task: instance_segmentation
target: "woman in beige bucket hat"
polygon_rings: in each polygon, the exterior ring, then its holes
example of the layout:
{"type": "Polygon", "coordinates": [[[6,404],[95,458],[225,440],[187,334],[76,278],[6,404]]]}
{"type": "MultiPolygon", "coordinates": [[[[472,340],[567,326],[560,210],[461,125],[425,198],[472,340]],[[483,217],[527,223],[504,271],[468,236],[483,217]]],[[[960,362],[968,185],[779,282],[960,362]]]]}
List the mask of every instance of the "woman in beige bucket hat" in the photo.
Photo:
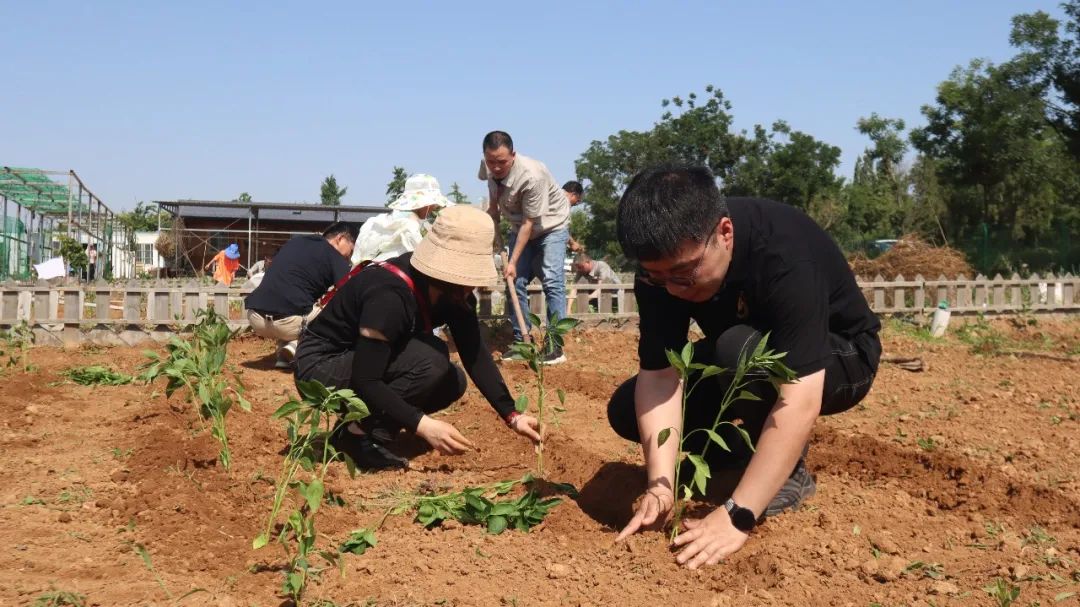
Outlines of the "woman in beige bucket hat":
{"type": "Polygon", "coordinates": [[[407,467],[408,461],[385,448],[401,428],[415,433],[443,454],[460,454],[474,447],[453,425],[430,417],[462,397],[467,386],[466,372],[505,423],[515,432],[536,442],[540,439],[537,419],[516,413],[514,401],[481,335],[473,289],[498,283],[492,255],[494,226],[490,216],[474,207],[462,205],[445,208],[413,252],[353,270],[329,295],[322,312],[307,327],[296,354],[296,380],[316,380],[333,389],[352,388],[367,404],[372,414],[360,423],[351,423],[331,439],[336,448],[351,457],[358,467],[369,470],[407,467]],[[465,370],[450,362],[447,344],[432,333],[432,326],[448,325],[465,370]]]}

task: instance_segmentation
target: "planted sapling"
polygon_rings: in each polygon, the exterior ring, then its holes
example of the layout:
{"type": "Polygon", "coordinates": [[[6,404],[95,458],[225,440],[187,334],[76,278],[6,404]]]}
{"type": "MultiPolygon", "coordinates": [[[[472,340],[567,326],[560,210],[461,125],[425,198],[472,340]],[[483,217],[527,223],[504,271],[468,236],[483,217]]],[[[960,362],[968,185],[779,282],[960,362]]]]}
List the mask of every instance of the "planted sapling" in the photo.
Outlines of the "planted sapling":
{"type": "MultiPolygon", "coordinates": [[[[547,390],[544,381],[544,348],[536,343],[527,341],[519,341],[511,345],[511,351],[523,358],[535,377],[536,396],[535,400],[537,416],[542,437],[545,423],[547,390]]],[[[564,347],[565,335],[580,324],[579,320],[567,317],[550,323],[541,330],[540,344],[545,344],[551,349],[564,347]]],[[[530,401],[527,393],[521,393],[515,401],[515,408],[520,413],[525,413],[529,407],[530,401]]],[[[536,473],[538,477],[543,477],[543,453],[544,447],[542,439],[536,448],[537,458],[536,473]]],[[[556,408],[556,415],[564,411],[566,394],[559,388],[556,393],[561,405],[556,408]]],[[[540,327],[541,323],[538,316],[530,312],[528,316],[533,326],[540,327]]]]}
{"type": "MultiPolygon", "coordinates": [[[[772,350],[765,350],[769,334],[765,334],[750,356],[741,355],[736,368],[732,372],[732,380],[725,392],[711,426],[693,429],[679,438],[679,449],[674,472],[675,501],[672,526],[671,539],[677,537],[685,508],[694,494],[704,495],[711,472],[705,457],[710,446],[714,444],[726,451],[732,451],[717,431],[725,425],[735,428],[750,449],[755,450],[749,433],[736,422],[721,419],[733,402],[740,400],[762,400],[746,388],[756,381],[768,381],[779,391],[780,385],[793,381],[796,377],[795,373],[781,361],[787,353],[776,353],[772,350]],[[687,439],[697,433],[704,433],[707,439],[700,453],[690,453],[686,451],[687,439]],[[691,483],[680,484],[680,470],[684,458],[695,467],[691,483]],[[765,373],[763,377],[757,374],[751,375],[754,371],[765,373]]],[[[691,394],[703,380],[727,372],[725,368],[693,362],[693,344],[689,341],[678,355],[672,350],[666,351],[668,361],[678,373],[683,387],[682,398],[682,420],[685,425],[687,403],[691,394]],[[696,379],[691,382],[691,377],[696,375],[696,379]]],[[[670,427],[660,431],[657,438],[657,447],[663,446],[673,433],[682,434],[682,429],[670,427]]]]}
{"type": "MultiPolygon", "coordinates": [[[[291,488],[299,499],[297,507],[287,516],[275,538],[282,545],[289,563],[286,569],[283,591],[299,604],[307,583],[322,571],[311,561],[316,554],[332,565],[340,565],[339,558],[343,551],[333,549],[316,550],[315,515],[324,501],[326,493],[324,481],[328,465],[336,459],[343,459],[351,476],[356,474],[355,463],[346,455],[336,450],[330,443],[331,436],[343,426],[367,417],[369,413],[365,404],[349,389],[331,391],[317,381],[296,382],[301,398],[287,402],[273,414],[273,418],[286,420],[289,450],[276,483],[272,507],[265,531],[253,540],[253,548],[258,549],[268,544],[286,496],[291,488]],[[306,480],[298,478],[302,470],[306,480]]],[[[366,535],[356,541],[366,541],[366,535]]]]}
{"type": "Polygon", "coordinates": [[[250,403],[243,397],[244,389],[233,373],[234,383],[227,382],[223,373],[228,341],[238,332],[230,330],[224,318],[216,313],[213,308],[197,311],[198,322],[193,326],[193,338],[185,341],[175,336],[166,347],[168,355],[163,358],[153,352],[146,353],[151,360],[145,368],[141,378],[149,383],[162,376],[167,378],[166,395],[170,396],[179,388],[187,388],[189,399],[198,398],[200,418],[210,421],[211,434],[221,445],[219,459],[226,470],[231,468],[231,456],[224,418],[235,403],[250,413],[250,403]]]}

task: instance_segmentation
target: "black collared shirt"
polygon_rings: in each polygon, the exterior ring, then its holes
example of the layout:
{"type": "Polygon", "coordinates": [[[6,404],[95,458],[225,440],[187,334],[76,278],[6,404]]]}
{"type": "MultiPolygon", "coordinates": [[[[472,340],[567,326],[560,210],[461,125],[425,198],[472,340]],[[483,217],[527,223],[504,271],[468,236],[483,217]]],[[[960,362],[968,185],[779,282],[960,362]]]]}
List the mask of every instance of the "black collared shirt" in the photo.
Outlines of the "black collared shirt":
{"type": "Polygon", "coordinates": [[[636,279],[635,290],[640,316],[639,358],[642,370],[660,370],[669,366],[664,350],[680,351],[687,341],[690,321],[695,320],[709,340],[715,340],[727,329],[738,324],[749,324],[763,333],[770,332],[768,347],[778,352],[788,352],[784,362],[801,377],[824,369],[830,353],[828,334],[834,333],[850,340],[863,333],[878,333],[881,324],[870,309],[843,254],[830,236],[802,211],[786,204],[764,199],[726,198],[735,232],[732,259],[722,288],[708,302],[694,303],[673,297],[664,289],[636,279]]]}

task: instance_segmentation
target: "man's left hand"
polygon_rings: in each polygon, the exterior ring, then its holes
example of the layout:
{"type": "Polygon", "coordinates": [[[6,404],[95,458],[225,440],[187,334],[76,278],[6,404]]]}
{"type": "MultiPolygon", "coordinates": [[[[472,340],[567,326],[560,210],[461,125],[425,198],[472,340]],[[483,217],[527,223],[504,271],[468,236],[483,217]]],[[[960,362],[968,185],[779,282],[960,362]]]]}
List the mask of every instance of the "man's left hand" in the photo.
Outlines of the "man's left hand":
{"type": "Polygon", "coordinates": [[[725,508],[718,508],[703,519],[687,519],[683,521],[684,530],[674,541],[674,546],[683,547],[677,555],[676,559],[679,564],[693,570],[703,565],[714,565],[739,550],[747,541],[749,534],[735,528],[725,508]]]}
{"type": "Polygon", "coordinates": [[[505,279],[512,282],[516,279],[516,262],[512,261],[508,261],[505,266],[503,270],[503,274],[505,279]]]}

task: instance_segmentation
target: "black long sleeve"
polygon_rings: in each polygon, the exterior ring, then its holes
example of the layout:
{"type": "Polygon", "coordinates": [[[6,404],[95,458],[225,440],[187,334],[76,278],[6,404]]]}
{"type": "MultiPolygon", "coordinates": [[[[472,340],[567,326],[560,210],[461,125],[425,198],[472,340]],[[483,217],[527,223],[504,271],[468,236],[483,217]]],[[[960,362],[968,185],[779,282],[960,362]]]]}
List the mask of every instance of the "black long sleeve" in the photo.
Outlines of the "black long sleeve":
{"type": "Polygon", "coordinates": [[[474,309],[461,306],[448,307],[445,312],[445,318],[466,372],[483,395],[503,419],[515,410],[513,398],[481,335],[479,322],[474,309]]]}

